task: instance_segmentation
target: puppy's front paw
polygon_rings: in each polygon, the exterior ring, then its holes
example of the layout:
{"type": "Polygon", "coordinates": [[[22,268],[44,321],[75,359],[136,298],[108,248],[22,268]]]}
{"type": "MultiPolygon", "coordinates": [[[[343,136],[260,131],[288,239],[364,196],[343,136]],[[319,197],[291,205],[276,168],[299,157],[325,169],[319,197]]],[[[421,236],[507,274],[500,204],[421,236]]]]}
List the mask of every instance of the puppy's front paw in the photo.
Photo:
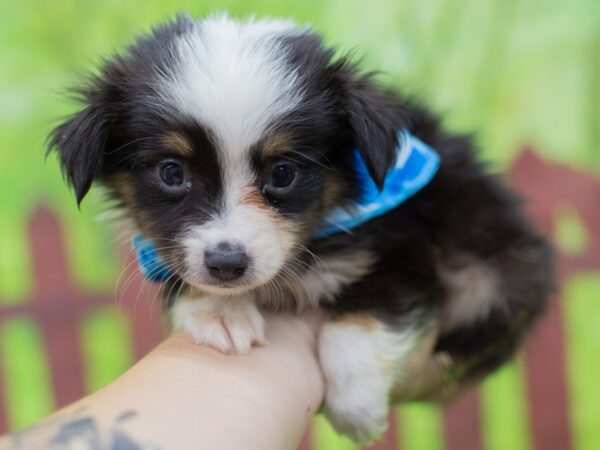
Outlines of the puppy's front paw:
{"type": "Polygon", "coordinates": [[[347,435],[357,443],[366,444],[381,437],[387,426],[389,395],[394,381],[398,375],[398,361],[402,362],[412,345],[412,333],[410,329],[404,334],[389,328],[372,316],[351,314],[326,322],[322,327],[319,338],[319,353],[321,365],[326,382],[325,413],[331,423],[337,431],[347,435]]]}
{"type": "Polygon", "coordinates": [[[198,301],[182,301],[174,313],[175,327],[188,331],[193,337],[197,344],[210,346],[226,354],[244,354],[249,352],[253,344],[260,345],[266,344],[264,319],[253,302],[241,300],[220,302],[216,305],[212,302],[202,300],[198,301]]]}
{"type": "Polygon", "coordinates": [[[245,303],[239,307],[228,311],[224,314],[223,323],[228,333],[233,348],[236,353],[247,353],[251,348],[253,344],[258,345],[266,345],[265,326],[264,318],[253,303],[245,303]]]}
{"type": "Polygon", "coordinates": [[[372,396],[367,392],[362,392],[360,387],[354,386],[355,390],[350,388],[343,393],[336,393],[329,389],[326,396],[325,407],[325,414],[332,425],[338,432],[346,435],[359,444],[368,444],[381,437],[387,428],[388,404],[386,396],[381,398],[372,396]]]}

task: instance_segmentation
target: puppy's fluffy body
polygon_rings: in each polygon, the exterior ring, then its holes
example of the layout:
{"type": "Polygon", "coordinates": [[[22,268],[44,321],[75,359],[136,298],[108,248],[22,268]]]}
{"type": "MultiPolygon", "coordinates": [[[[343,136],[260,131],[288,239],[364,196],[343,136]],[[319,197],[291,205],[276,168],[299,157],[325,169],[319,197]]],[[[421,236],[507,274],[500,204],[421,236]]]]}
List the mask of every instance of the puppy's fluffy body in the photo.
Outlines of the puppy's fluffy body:
{"type": "Polygon", "coordinates": [[[325,410],[335,427],[358,440],[371,440],[384,430],[389,395],[400,399],[443,395],[423,382],[439,383],[447,374],[429,377],[433,360],[454,369],[456,383],[463,384],[497,367],[511,355],[535,319],[543,310],[552,285],[551,249],[519,211],[519,199],[477,161],[470,138],[443,132],[436,117],[420,106],[378,85],[370,76],[361,74],[349,60],[336,57],[315,32],[281,20],[237,21],[221,15],[198,21],[184,15],[139,39],[122,54],[114,57],[79,92],[86,107],[53,131],[50,147],[57,149],[65,172],[80,202],[97,178],[137,230],[153,241],[174,274],[164,285],[174,327],[188,329],[197,341],[227,352],[245,353],[254,344],[265,343],[262,310],[319,305],[329,312],[320,336],[320,358],[327,381],[325,410]],[[350,160],[351,150],[359,148],[374,180],[381,185],[394,156],[400,130],[407,130],[438,151],[442,162],[438,173],[424,189],[394,210],[351,231],[312,241],[310,237],[331,207],[347,205],[358,193],[350,160]]]}

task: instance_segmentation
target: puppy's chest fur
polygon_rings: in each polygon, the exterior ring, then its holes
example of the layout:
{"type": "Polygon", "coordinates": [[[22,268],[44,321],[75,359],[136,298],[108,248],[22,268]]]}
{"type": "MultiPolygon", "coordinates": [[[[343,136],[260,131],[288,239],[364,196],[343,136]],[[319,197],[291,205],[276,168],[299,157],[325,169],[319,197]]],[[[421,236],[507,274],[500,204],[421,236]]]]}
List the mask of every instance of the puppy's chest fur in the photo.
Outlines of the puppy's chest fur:
{"type": "Polygon", "coordinates": [[[267,309],[274,307],[312,307],[322,304],[331,304],[342,300],[344,290],[349,286],[365,277],[374,270],[377,262],[377,257],[372,251],[365,249],[346,249],[336,252],[329,252],[321,255],[315,252],[307,253],[301,258],[294,259],[291,265],[283,269],[272,284],[260,288],[255,291],[255,297],[258,304],[267,309]]]}

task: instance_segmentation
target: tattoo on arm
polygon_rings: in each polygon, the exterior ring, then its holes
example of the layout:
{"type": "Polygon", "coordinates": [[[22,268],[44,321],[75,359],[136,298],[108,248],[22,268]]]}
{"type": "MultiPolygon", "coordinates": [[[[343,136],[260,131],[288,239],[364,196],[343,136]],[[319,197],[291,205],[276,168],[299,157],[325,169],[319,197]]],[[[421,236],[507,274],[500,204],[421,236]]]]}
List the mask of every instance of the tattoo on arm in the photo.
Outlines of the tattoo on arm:
{"type": "Polygon", "coordinates": [[[128,410],[119,415],[108,427],[107,431],[101,431],[95,418],[84,414],[85,410],[75,410],[65,421],[65,417],[58,417],[47,420],[23,431],[11,434],[8,438],[8,447],[0,446],[0,450],[60,450],[80,449],[85,450],[161,450],[157,446],[147,443],[138,442],[129,435],[124,428],[125,423],[136,418],[138,414],[132,410],[128,410]]]}

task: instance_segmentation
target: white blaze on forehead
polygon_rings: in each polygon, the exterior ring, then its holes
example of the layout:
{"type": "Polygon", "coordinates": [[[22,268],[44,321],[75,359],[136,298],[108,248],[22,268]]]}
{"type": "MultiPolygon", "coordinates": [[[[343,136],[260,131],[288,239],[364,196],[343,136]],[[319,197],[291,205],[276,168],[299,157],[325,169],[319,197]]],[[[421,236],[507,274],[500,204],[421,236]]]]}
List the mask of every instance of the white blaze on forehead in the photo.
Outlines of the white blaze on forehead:
{"type": "Polygon", "coordinates": [[[286,49],[280,44],[280,38],[295,35],[303,31],[290,22],[274,20],[247,21],[239,22],[222,15],[212,17],[196,23],[194,27],[175,41],[176,60],[171,74],[164,74],[158,87],[162,100],[176,109],[176,111],[194,119],[210,129],[218,140],[219,151],[229,155],[242,153],[261,138],[273,120],[290,111],[301,101],[302,93],[298,85],[298,73],[286,60],[286,49]]]}

